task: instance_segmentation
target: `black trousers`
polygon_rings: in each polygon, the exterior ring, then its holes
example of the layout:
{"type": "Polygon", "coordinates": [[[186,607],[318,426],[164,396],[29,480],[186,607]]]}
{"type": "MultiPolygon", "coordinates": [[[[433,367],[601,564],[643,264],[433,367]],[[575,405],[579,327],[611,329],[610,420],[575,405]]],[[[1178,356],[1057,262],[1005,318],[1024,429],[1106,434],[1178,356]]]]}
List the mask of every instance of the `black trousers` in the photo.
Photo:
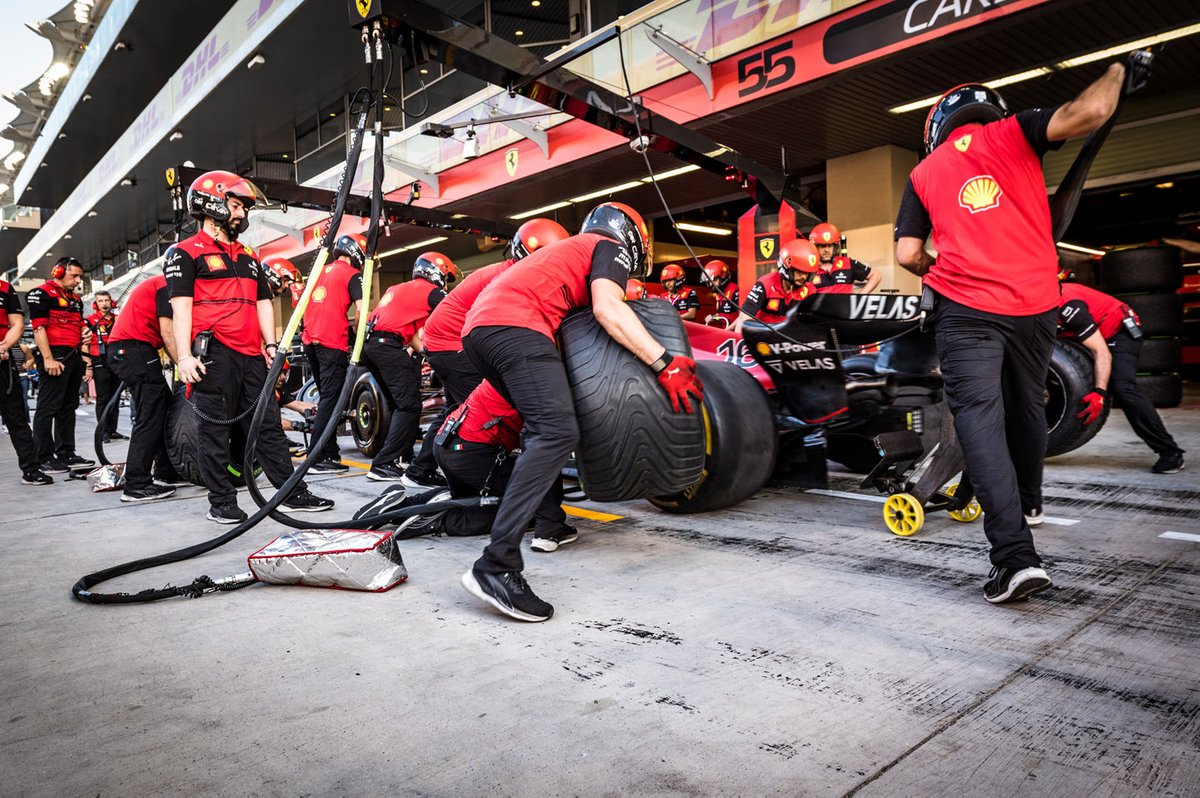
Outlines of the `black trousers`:
{"type": "Polygon", "coordinates": [[[111,342],[109,346],[108,362],[116,378],[124,382],[142,411],[133,424],[126,460],[126,490],[138,490],[147,488],[151,485],[154,473],[165,475],[175,473],[166,446],[166,425],[171,396],[171,392],[165,380],[157,351],[144,341],[131,340],[111,342]]]}
{"type": "MultiPolygon", "coordinates": [[[[325,347],[319,344],[306,344],[304,348],[307,360],[317,385],[320,399],[311,435],[314,441],[319,437],[326,425],[330,423],[349,367],[349,356],[346,351],[325,347]]],[[[335,433],[321,450],[320,459],[340,460],[340,447],[335,433]]]]}
{"type": "Polygon", "coordinates": [[[524,451],[515,465],[492,527],[491,539],[474,567],[483,572],[499,573],[522,570],[521,539],[536,510],[561,475],[561,469],[578,442],[579,430],[565,368],[553,341],[546,336],[528,329],[512,327],[481,327],[472,331],[464,341],[466,353],[476,367],[519,412],[524,421],[523,438],[524,451]]]}
{"type": "Polygon", "coordinates": [[[10,439],[17,455],[19,466],[23,473],[38,469],[40,463],[35,446],[22,385],[18,371],[11,358],[0,363],[0,417],[8,430],[10,439]]]}
{"type": "Polygon", "coordinates": [[[441,381],[445,390],[446,402],[443,408],[432,421],[425,433],[421,447],[412,464],[412,469],[422,474],[431,474],[438,465],[434,457],[434,446],[433,439],[442,426],[448,414],[464,402],[469,394],[484,380],[462,350],[450,351],[426,352],[424,356],[441,381]]]}
{"type": "MultiPolygon", "coordinates": [[[[191,399],[197,413],[200,442],[199,462],[211,505],[234,503],[236,499],[236,491],[231,483],[227,467],[230,463],[230,425],[220,424],[205,419],[231,419],[244,413],[257,399],[267,377],[267,365],[261,356],[244,355],[229,348],[214,337],[210,344],[205,373],[202,380],[193,386],[191,399]]],[[[279,408],[272,395],[268,394],[264,418],[256,443],[257,460],[273,485],[279,488],[293,473],[287,442],[282,429],[279,408]]],[[[253,410],[237,422],[249,440],[249,429],[253,414],[253,410]]],[[[293,495],[307,490],[302,480],[293,491],[293,495]]],[[[139,420],[150,412],[139,403],[139,420]]]]}
{"type": "Polygon", "coordinates": [[[1023,512],[1042,506],[1041,490],[1047,433],[1044,400],[1044,386],[1055,336],[1057,309],[1026,317],[1005,316],[976,310],[940,297],[935,314],[935,334],[947,399],[965,457],[966,469],[984,513],[984,531],[991,545],[991,562],[998,567],[1019,568],[1039,566],[1040,562],[1023,512]]]}
{"type": "Polygon", "coordinates": [[[1108,344],[1112,357],[1112,364],[1109,388],[1111,394],[1118,402],[1134,432],[1158,455],[1173,454],[1183,452],[1167,430],[1153,403],[1138,390],[1136,379],[1137,365],[1143,341],[1132,337],[1123,327],[1108,344]]]}
{"type": "MultiPolygon", "coordinates": [[[[96,412],[97,422],[98,424],[105,408],[115,392],[121,380],[113,371],[107,355],[92,356],[93,374],[96,390],[96,412]]],[[[115,408],[106,421],[106,433],[111,434],[117,432],[117,424],[120,413],[119,408],[115,408]]]]}
{"type": "MultiPolygon", "coordinates": [[[[454,498],[467,498],[481,495],[485,485],[489,496],[502,496],[505,492],[513,470],[515,457],[509,455],[498,467],[496,462],[501,450],[498,446],[455,439],[442,446],[434,445],[436,462],[445,475],[454,498]]],[[[445,535],[453,536],[470,536],[487,534],[491,529],[498,510],[498,505],[481,505],[476,507],[453,509],[446,514],[444,522],[445,535]]],[[[534,513],[534,531],[556,532],[563,526],[566,517],[561,505],[563,500],[561,480],[556,480],[534,513]]]]}
{"type": "Polygon", "coordinates": [[[369,337],[364,348],[364,362],[379,384],[391,411],[391,420],[385,441],[374,457],[372,466],[412,460],[414,443],[418,434],[421,410],[420,369],[418,362],[397,337],[376,333],[369,337]]]}
{"type": "Polygon", "coordinates": [[[53,458],[66,458],[75,454],[75,437],[76,411],[80,402],[80,391],[84,369],[80,353],[76,347],[64,346],[52,346],[53,357],[64,365],[63,372],[57,376],[49,376],[39,349],[35,354],[39,371],[39,387],[33,425],[33,433],[39,462],[44,462],[53,458]]]}

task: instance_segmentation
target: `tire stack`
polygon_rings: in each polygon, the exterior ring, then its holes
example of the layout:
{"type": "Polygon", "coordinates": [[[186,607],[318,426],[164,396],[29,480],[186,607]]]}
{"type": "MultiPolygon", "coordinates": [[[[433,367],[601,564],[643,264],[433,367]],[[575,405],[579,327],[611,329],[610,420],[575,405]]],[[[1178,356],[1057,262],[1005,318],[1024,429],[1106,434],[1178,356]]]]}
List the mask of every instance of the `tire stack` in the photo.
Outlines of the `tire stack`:
{"type": "Polygon", "coordinates": [[[1169,246],[1153,246],[1110,252],[1103,256],[1098,273],[1099,290],[1114,296],[1131,307],[1140,318],[1144,337],[1138,368],[1139,390],[1158,408],[1177,407],[1182,401],[1182,378],[1181,374],[1183,319],[1183,297],[1178,292],[1183,284],[1182,252],[1177,248],[1169,246]]]}

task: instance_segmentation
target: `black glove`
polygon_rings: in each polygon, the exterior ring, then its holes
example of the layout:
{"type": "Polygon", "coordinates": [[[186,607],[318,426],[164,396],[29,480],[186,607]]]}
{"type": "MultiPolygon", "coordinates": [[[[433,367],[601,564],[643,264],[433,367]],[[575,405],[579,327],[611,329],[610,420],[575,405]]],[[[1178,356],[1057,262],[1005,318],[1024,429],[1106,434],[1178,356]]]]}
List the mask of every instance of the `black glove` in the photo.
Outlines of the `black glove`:
{"type": "Polygon", "coordinates": [[[1122,91],[1122,96],[1127,96],[1141,89],[1149,79],[1154,54],[1149,50],[1144,49],[1133,52],[1126,56],[1123,62],[1126,72],[1125,82],[1122,91]]]}

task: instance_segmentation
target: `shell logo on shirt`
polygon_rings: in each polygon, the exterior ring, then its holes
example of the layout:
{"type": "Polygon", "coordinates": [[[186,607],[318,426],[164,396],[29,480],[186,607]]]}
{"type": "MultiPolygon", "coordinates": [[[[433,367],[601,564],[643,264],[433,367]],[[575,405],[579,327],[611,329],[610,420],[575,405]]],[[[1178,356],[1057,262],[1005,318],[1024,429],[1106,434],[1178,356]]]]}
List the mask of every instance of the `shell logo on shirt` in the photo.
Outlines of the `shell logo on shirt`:
{"type": "Polygon", "coordinates": [[[314,291],[312,295],[312,301],[317,302],[322,302],[326,298],[327,294],[326,288],[323,286],[318,286],[314,291]]]}
{"type": "Polygon", "coordinates": [[[205,257],[205,263],[210,271],[223,271],[228,268],[220,255],[209,255],[205,257]]]}
{"type": "Polygon", "coordinates": [[[969,179],[960,190],[959,199],[959,204],[973,214],[998,207],[1003,192],[997,181],[990,175],[983,175],[969,179]]]}

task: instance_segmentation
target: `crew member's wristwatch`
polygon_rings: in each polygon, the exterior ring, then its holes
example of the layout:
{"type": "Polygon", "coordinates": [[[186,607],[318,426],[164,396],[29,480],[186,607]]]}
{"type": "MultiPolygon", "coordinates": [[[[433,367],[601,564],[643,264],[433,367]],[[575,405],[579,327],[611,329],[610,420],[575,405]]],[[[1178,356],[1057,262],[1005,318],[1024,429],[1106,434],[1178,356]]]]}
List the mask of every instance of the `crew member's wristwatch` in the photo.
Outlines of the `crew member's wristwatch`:
{"type": "Polygon", "coordinates": [[[661,372],[669,365],[670,361],[669,353],[664,350],[664,353],[656,360],[650,364],[650,367],[656,374],[661,372]]]}

